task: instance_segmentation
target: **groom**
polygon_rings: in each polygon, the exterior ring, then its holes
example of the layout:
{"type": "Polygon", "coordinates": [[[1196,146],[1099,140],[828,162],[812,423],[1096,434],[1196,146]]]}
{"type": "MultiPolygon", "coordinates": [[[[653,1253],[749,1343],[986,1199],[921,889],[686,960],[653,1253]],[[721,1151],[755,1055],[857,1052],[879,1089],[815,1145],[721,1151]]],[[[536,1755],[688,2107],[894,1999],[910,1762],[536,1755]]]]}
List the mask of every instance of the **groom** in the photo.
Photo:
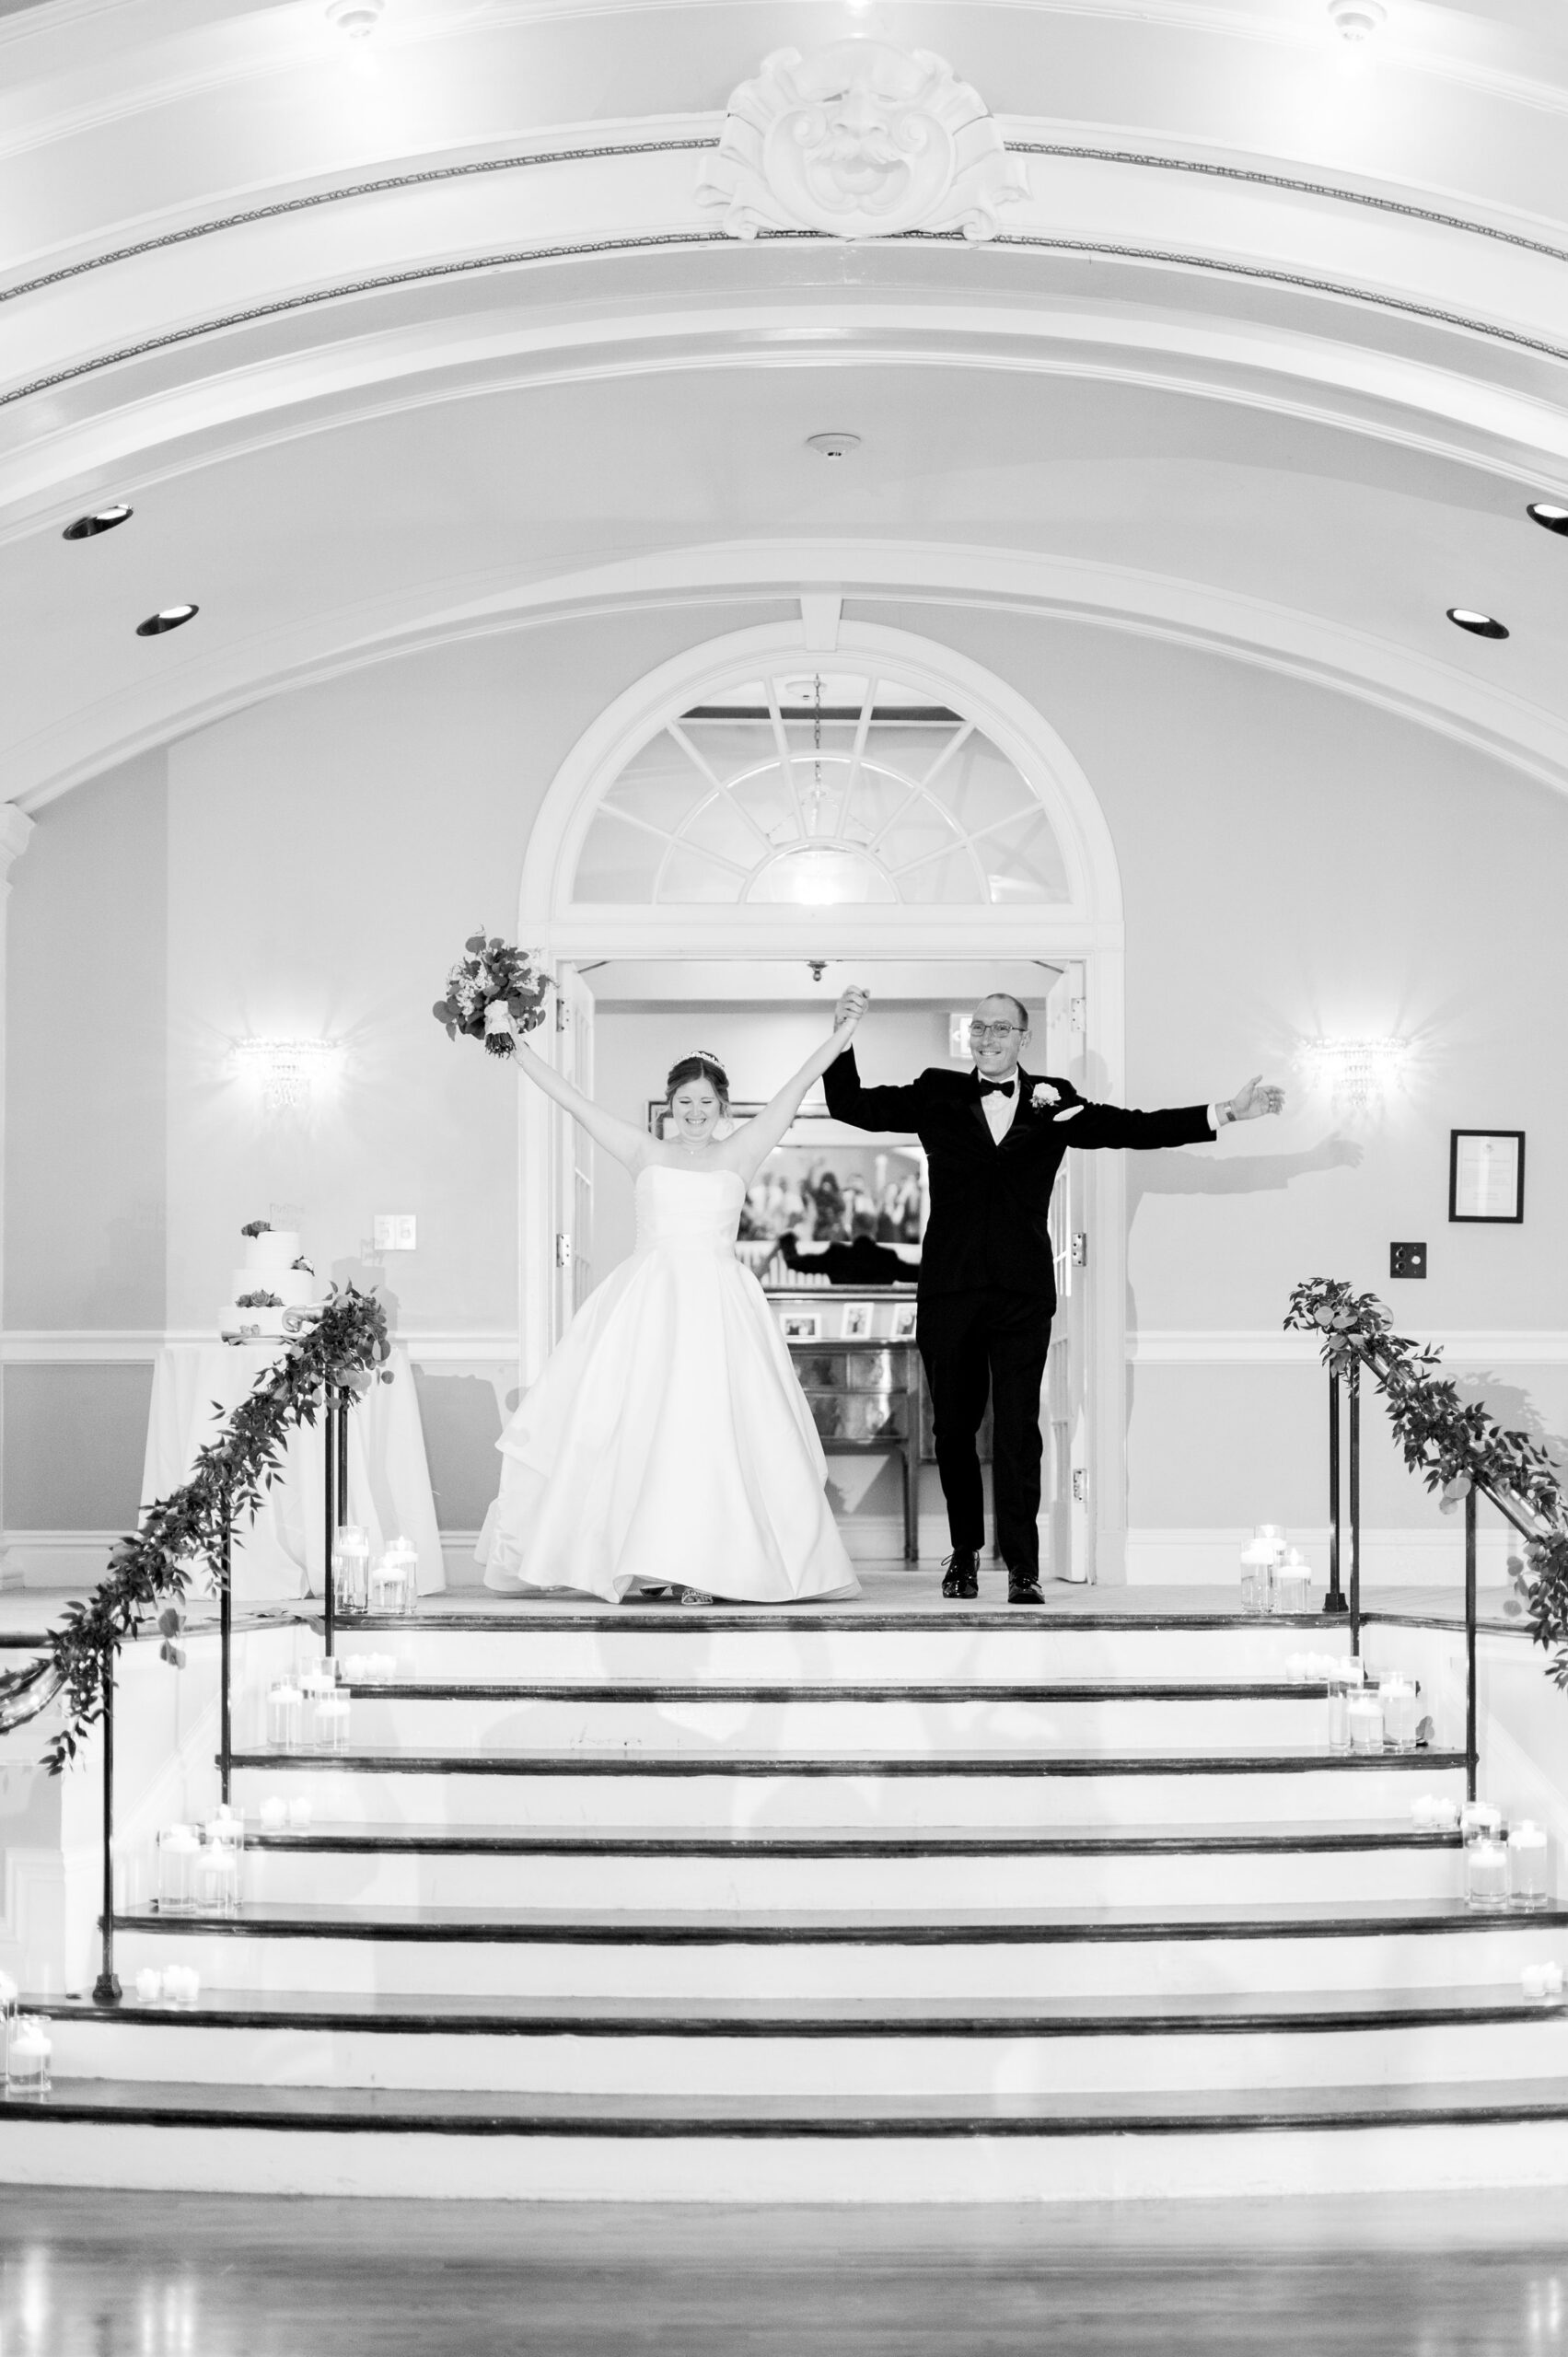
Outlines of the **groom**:
{"type": "MultiPolygon", "coordinates": [[[[1018,999],[999,992],[980,1002],[969,1028],[971,1073],[930,1067],[909,1085],[865,1086],[850,1047],[825,1072],[829,1114],[865,1131],[918,1132],[929,1158],[930,1210],[919,1279],[919,1343],[932,1399],[936,1461],[947,1509],[952,1552],[945,1567],[944,1596],[975,1597],[984,1534],[982,1484],[975,1441],[990,1393],[993,1420],[993,1492],[997,1544],[1007,1567],[1009,1603],[1040,1604],[1038,1526],[1042,1445],[1039,1403],[1056,1297],[1047,1218],[1054,1179],[1067,1147],[1153,1149],[1208,1141],[1226,1124],[1281,1110],[1283,1092],[1252,1078],[1232,1100],[1147,1113],[1088,1102],[1068,1081],[1033,1076],[1019,1062],[1029,1039],[1028,1012],[1018,999]]],[[[840,997],[839,1018],[865,1011],[870,994],[855,986],[840,997]]]]}

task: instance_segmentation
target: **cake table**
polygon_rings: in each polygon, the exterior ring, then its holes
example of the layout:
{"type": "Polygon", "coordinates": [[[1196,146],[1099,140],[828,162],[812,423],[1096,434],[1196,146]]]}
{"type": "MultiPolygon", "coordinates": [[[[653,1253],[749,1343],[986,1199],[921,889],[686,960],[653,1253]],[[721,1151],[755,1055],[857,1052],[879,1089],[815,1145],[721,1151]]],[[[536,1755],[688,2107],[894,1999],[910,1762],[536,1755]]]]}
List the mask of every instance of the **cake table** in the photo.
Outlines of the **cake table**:
{"type": "MultiPolygon", "coordinates": [[[[372,1386],[349,1413],[349,1498],[346,1517],[368,1529],[373,1562],[391,1538],[401,1532],[417,1548],[419,1592],[436,1593],[446,1586],[439,1535],[412,1375],[406,1350],[395,1344],[389,1364],[394,1381],[372,1386]]],[[[198,1450],[215,1433],[215,1405],[226,1416],[282,1351],[276,1342],[230,1346],[215,1341],[166,1344],[156,1356],[142,1492],[145,1503],[165,1495],[187,1479],[198,1450]]],[[[232,1583],[237,1601],[251,1603],[323,1592],[323,1424],[293,1431],[285,1446],[283,1468],[250,1528],[235,1531],[232,1583]]]]}

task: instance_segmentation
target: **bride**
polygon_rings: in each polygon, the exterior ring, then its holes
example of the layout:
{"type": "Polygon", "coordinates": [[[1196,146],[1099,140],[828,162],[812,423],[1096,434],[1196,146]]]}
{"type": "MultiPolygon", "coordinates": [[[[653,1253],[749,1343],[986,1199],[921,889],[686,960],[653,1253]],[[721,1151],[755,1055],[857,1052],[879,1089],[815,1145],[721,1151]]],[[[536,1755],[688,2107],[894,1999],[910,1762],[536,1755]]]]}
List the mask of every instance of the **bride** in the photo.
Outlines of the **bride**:
{"type": "Polygon", "coordinates": [[[773,1604],[859,1593],[825,1493],[826,1462],[810,1413],[762,1288],[734,1254],[738,1218],[760,1167],[783,1137],[810,1085],[846,1047],[859,1016],[842,1023],[752,1120],[730,1123],[728,1078],[714,1056],[700,1051],[675,1064],[667,1080],[668,1136],[656,1138],[605,1112],[518,1040],[517,1066],[634,1177],[636,1249],[585,1302],[497,1445],[504,1457],[502,1483],[475,1549],[489,1587],[506,1593],[569,1587],[616,1602],[636,1587],[673,1587],[696,1602],[719,1597],[773,1604]]]}

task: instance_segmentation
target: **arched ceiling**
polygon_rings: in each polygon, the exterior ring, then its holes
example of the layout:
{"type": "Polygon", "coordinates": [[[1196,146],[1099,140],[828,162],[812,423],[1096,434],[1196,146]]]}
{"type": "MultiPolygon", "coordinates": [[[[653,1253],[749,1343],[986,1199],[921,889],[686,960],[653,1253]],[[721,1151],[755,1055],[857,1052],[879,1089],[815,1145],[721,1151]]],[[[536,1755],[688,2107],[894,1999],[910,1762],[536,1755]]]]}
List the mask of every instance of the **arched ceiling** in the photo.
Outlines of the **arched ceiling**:
{"type": "Polygon", "coordinates": [[[722,589],[738,606],[807,588],[992,601],[1181,638],[1391,705],[1568,790],[1568,542],[1529,522],[1528,500],[1568,500],[1568,56],[1561,11],[1540,0],[1464,7],[1392,0],[1379,34],[1353,54],[1319,0],[1050,2],[389,0],[376,38],[350,48],[317,0],[0,0],[0,597],[9,663],[0,714],[0,790],[29,807],[119,759],[274,691],[449,635],[722,589]],[[802,233],[737,242],[696,194],[731,88],[773,51],[851,35],[936,50],[989,101],[1030,183],[992,244],[924,235],[854,243],[802,233]],[[129,525],[84,543],[60,538],[72,517],[111,498],[134,505],[129,525]],[[140,640],[134,625],[176,598],[202,608],[187,630],[140,640]],[[1444,619],[1455,603],[1501,615],[1508,641],[1470,639],[1444,619]],[[860,433],[856,456],[830,466],[803,447],[823,427],[860,433]]]}

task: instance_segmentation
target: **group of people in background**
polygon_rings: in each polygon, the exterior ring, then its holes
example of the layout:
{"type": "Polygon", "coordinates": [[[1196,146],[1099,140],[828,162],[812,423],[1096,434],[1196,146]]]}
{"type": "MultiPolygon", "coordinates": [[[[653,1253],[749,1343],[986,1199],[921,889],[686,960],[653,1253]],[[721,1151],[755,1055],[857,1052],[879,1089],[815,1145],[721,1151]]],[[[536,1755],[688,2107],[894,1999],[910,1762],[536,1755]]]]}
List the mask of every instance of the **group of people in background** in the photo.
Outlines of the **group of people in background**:
{"type": "Polygon", "coordinates": [[[850,1243],[862,1237],[884,1244],[919,1244],[921,1228],[920,1182],[913,1171],[889,1180],[876,1193],[854,1173],[842,1181],[832,1167],[814,1162],[803,1177],[778,1168],[761,1171],[749,1191],[740,1215],[739,1240],[772,1241],[789,1234],[801,1243],[850,1243]]]}

